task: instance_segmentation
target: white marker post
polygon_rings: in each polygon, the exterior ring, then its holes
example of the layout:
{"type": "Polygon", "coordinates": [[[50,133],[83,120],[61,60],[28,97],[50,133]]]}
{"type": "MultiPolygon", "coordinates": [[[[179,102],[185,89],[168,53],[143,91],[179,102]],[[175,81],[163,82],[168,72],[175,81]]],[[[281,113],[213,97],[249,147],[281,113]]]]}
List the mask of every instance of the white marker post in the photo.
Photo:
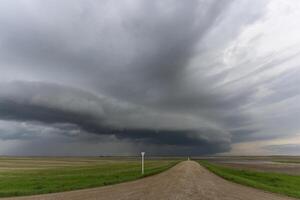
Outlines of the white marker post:
{"type": "Polygon", "coordinates": [[[142,169],[142,174],[144,174],[144,158],[145,152],[141,152],[142,159],[141,163],[142,161],[141,171],[142,169]]]}

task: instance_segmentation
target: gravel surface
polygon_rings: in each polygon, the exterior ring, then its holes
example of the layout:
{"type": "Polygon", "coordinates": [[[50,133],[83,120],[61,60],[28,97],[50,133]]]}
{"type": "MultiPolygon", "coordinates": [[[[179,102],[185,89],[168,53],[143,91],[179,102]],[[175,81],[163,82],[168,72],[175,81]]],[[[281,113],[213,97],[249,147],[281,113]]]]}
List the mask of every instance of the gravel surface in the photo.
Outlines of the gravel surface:
{"type": "Polygon", "coordinates": [[[225,180],[213,174],[201,166],[197,162],[191,161],[184,161],[167,171],[153,176],[130,182],[109,186],[91,189],[87,189],[60,193],[33,196],[1,199],[2,200],[73,200],[144,200],[224,200],[285,200],[294,199],[239,185],[225,180]]]}

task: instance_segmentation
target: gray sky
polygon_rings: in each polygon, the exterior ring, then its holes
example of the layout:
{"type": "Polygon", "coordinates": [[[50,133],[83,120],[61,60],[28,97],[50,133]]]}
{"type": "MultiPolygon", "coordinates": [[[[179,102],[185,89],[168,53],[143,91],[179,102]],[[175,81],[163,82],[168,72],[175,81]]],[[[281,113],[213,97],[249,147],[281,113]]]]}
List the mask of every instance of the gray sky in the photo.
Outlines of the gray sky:
{"type": "Polygon", "coordinates": [[[95,1],[91,0],[34,0],[12,1],[1,1],[0,14],[0,155],[66,155],[135,154],[142,150],[154,154],[179,154],[184,155],[225,154],[298,154],[300,147],[300,86],[300,2],[296,0],[194,0],[187,1],[175,0],[126,0],[122,1],[112,0],[95,1]]]}

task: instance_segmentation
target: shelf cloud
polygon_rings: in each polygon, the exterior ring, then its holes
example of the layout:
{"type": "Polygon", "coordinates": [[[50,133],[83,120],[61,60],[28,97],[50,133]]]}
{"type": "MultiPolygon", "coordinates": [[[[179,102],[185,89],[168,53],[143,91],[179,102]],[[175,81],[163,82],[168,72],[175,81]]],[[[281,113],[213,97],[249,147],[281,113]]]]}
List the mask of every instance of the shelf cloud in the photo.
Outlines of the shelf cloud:
{"type": "Polygon", "coordinates": [[[295,138],[299,133],[299,110],[300,42],[299,13],[300,3],[290,0],[212,1],[194,0],[187,2],[177,0],[157,1],[139,1],[131,0],[121,1],[109,0],[100,2],[91,0],[59,1],[42,1],[31,0],[18,2],[3,1],[0,11],[0,154],[17,155],[75,155],[134,154],[142,150],[154,154],[192,155],[215,154],[234,154],[248,150],[254,141],[269,141],[254,151],[269,154],[281,152],[290,153],[300,145],[285,139],[285,143],[271,143],[282,138],[295,138]]]}

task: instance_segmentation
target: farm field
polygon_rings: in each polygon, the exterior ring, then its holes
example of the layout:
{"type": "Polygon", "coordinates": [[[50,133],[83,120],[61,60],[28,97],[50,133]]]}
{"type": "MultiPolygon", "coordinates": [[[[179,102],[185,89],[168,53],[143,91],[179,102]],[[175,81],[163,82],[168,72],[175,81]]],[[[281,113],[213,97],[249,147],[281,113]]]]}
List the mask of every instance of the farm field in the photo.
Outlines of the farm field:
{"type": "Polygon", "coordinates": [[[300,175],[300,157],[294,156],[282,156],[256,157],[252,156],[254,157],[214,157],[204,158],[209,161],[223,166],[237,169],[252,170],[263,172],[268,172],[281,173],[293,175],[300,175]]]}
{"type": "Polygon", "coordinates": [[[109,186],[100,187],[88,189],[56,193],[21,197],[3,198],[3,200],[84,200],[139,200],[143,199],[152,200],[171,200],[175,199],[184,200],[198,200],[202,199],[213,200],[295,200],[293,198],[278,194],[267,192],[250,187],[245,186],[228,181],[214,174],[202,166],[196,161],[182,161],[170,169],[156,175],[132,181],[109,186]]]}
{"type": "Polygon", "coordinates": [[[59,192],[94,187],[108,185],[136,179],[158,173],[170,168],[180,161],[179,160],[169,159],[161,159],[145,160],[145,174],[141,176],[141,169],[140,160],[137,158],[103,158],[91,157],[85,158],[69,157],[65,158],[57,157],[0,157],[0,197],[29,195],[59,192]]]}
{"type": "Polygon", "coordinates": [[[294,199],[288,197],[300,198],[300,176],[263,170],[254,170],[251,166],[255,164],[262,166],[267,164],[280,165],[283,169],[287,165],[297,165],[297,158],[290,159],[282,158],[275,160],[269,157],[260,158],[250,157],[245,158],[231,157],[206,157],[193,161],[180,162],[185,159],[181,157],[148,157],[145,163],[145,176],[141,175],[140,159],[136,157],[0,157],[0,198],[14,200],[42,200],[65,199],[63,200],[100,199],[110,200],[119,199],[130,200],[146,198],[150,199],[181,199],[185,200],[198,199],[209,199],[248,200],[252,199],[265,200],[281,200],[294,199]],[[242,165],[246,168],[230,167],[229,163],[242,165]],[[157,174],[157,175],[141,179],[142,177],[157,174]]]}
{"type": "Polygon", "coordinates": [[[221,158],[215,159],[209,159],[209,161],[199,161],[200,164],[205,167],[212,172],[228,180],[241,184],[276,193],[282,194],[293,197],[300,198],[300,164],[297,164],[298,158],[291,159],[281,158],[280,160],[268,157],[270,158],[264,159],[256,159],[252,158],[244,159],[246,158],[240,159],[235,158],[233,159],[225,159],[221,158]],[[289,162],[282,162],[286,160],[289,162]]]}

